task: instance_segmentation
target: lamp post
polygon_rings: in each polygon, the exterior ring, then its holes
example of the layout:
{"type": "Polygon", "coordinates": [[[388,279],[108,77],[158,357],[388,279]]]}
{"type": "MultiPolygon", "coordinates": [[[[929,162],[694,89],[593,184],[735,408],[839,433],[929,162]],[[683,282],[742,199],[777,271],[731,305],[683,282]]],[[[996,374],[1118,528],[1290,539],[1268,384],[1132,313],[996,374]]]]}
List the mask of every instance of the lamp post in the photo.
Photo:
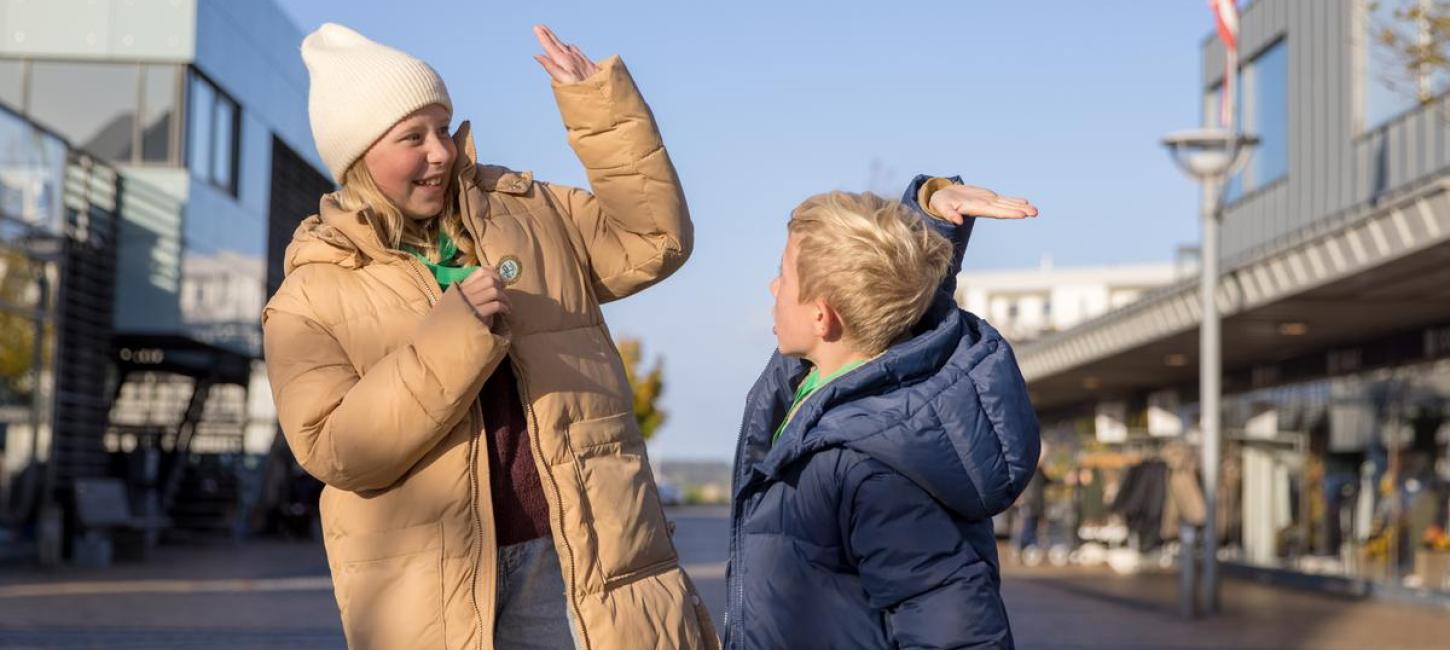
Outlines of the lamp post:
{"type": "MultiPolygon", "coordinates": [[[[1206,128],[1174,132],[1163,139],[1163,143],[1180,169],[1202,186],[1201,213],[1202,238],[1200,268],[1201,315],[1200,348],[1200,389],[1203,490],[1205,501],[1205,522],[1203,534],[1203,563],[1201,587],[1202,611],[1208,615],[1218,610],[1217,544],[1217,492],[1221,453],[1220,402],[1222,374],[1220,320],[1215,299],[1218,280],[1218,247],[1223,193],[1228,177],[1242,167],[1259,138],[1223,129],[1206,128]]],[[[1182,584],[1182,588],[1187,596],[1186,608],[1192,613],[1192,584],[1182,584]]],[[[1192,570],[1183,571],[1185,582],[1191,582],[1192,570]]],[[[1181,561],[1192,564],[1192,557],[1186,554],[1181,561]]]]}

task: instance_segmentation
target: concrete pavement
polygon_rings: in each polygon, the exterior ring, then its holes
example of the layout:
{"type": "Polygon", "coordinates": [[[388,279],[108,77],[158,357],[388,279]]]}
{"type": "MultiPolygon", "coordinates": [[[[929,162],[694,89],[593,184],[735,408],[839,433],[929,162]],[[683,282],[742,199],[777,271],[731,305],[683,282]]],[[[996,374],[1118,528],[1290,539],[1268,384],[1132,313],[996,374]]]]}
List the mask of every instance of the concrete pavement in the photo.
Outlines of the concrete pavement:
{"type": "MultiPolygon", "coordinates": [[[[320,544],[254,541],[233,547],[162,547],[151,560],[99,570],[64,569],[52,572],[0,566],[0,648],[199,648],[344,648],[344,642],[320,544]]],[[[1450,648],[1450,612],[1406,605],[1364,601],[1285,590],[1232,579],[1225,583],[1223,616],[1199,621],[1185,621],[1175,614],[1175,587],[1172,575],[1117,576],[1104,569],[1004,568],[1004,593],[1020,650],[1203,650],[1225,648],[1256,650],[1410,650],[1450,648]]],[[[718,621],[725,601],[724,562],[728,546],[728,522],[723,507],[672,510],[681,557],[718,621]]]]}

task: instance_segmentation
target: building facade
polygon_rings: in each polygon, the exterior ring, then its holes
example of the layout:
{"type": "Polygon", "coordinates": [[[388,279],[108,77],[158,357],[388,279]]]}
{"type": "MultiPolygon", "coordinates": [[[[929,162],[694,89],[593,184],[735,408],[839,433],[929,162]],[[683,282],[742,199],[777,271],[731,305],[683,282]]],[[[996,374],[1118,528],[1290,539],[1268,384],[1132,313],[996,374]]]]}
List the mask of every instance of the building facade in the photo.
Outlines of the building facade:
{"type": "MultiPolygon", "coordinates": [[[[1418,594],[1446,592],[1444,529],[1450,505],[1450,135],[1443,71],[1409,72],[1378,38],[1387,27],[1414,34],[1420,28],[1394,14],[1419,2],[1257,0],[1242,8],[1237,122],[1262,140],[1246,168],[1231,181],[1223,214],[1223,274],[1217,299],[1223,319],[1225,462],[1225,557],[1249,569],[1326,577],[1357,590],[1418,594]]],[[[1173,440],[1196,441],[1199,302],[1196,278],[1170,286],[1130,305],[1018,348],[1019,358],[1046,428],[1083,456],[1102,458],[1106,452],[1141,459],[1173,440]]],[[[1213,35],[1202,44],[1204,123],[1216,112],[1224,74],[1222,43],[1213,35]]]]}
{"type": "MultiPolygon", "coordinates": [[[[222,0],[59,0],[45,3],[9,0],[0,4],[0,105],[56,138],[63,148],[84,153],[118,174],[113,292],[106,305],[105,352],[90,365],[103,388],[87,423],[52,440],[55,498],[64,505],[66,480],[91,476],[121,477],[129,483],[133,505],[185,523],[183,483],[208,470],[231,479],[239,465],[267,452],[275,436],[272,413],[260,360],[260,309],[280,281],[282,252],[298,222],[316,209],[318,196],[334,188],[311,142],[306,106],[307,72],[296,51],[303,35],[273,2],[229,2],[222,0]]],[[[228,484],[233,502],[246,486],[228,484]]],[[[234,516],[221,527],[239,525],[234,516]]]]}
{"type": "Polygon", "coordinates": [[[1174,282],[1193,270],[1171,264],[1146,264],[1055,268],[1048,258],[1037,269],[964,272],[958,276],[957,302],[964,308],[987,319],[1010,341],[1019,344],[1056,332],[1069,329],[1080,323],[1136,301],[1150,291],[1174,282]]]}

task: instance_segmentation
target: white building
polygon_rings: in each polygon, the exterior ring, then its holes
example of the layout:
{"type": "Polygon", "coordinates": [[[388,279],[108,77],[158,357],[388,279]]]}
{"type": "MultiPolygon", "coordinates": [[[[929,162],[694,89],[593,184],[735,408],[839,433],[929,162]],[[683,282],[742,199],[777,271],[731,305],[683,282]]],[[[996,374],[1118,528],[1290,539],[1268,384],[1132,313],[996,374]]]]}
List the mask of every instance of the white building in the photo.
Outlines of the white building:
{"type": "Polygon", "coordinates": [[[1020,343],[1053,332],[1063,330],[1137,300],[1146,292],[1191,275],[1196,270],[1171,263],[1163,263],[1055,268],[1049,258],[1045,258],[1038,268],[964,272],[958,276],[957,302],[965,309],[986,319],[1011,341],[1020,343]]]}

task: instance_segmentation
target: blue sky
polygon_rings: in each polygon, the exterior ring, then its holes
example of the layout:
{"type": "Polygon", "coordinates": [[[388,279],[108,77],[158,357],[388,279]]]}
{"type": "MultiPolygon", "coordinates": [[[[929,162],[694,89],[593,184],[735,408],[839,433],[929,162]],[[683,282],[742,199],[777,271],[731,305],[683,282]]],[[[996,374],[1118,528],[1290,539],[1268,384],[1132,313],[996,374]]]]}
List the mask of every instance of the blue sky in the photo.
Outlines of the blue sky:
{"type": "Polygon", "coordinates": [[[641,337],[648,353],[665,357],[668,422],[651,446],[654,458],[729,458],[733,452],[744,396],[772,349],[767,285],[783,248],[786,215],[802,198],[831,188],[899,193],[913,173],[961,174],[968,182],[1031,198],[1043,212],[1036,221],[980,223],[966,261],[967,270],[1032,266],[1049,254],[1058,266],[1169,260],[1178,244],[1196,241],[1196,189],[1175,170],[1157,143],[1162,134],[1200,122],[1199,44],[1212,28],[1210,12],[1201,0],[1142,2],[1111,0],[904,2],[710,2],[650,1],[514,3],[371,0],[278,0],[305,33],[325,21],[339,22],[431,62],[448,82],[457,117],[473,120],[481,158],[568,185],[587,182],[563,134],[546,75],[530,57],[538,50],[529,26],[544,22],[595,58],[621,53],[655,112],[689,200],[698,238],[694,255],[682,272],[651,290],[605,309],[614,335],[641,337]]]}

